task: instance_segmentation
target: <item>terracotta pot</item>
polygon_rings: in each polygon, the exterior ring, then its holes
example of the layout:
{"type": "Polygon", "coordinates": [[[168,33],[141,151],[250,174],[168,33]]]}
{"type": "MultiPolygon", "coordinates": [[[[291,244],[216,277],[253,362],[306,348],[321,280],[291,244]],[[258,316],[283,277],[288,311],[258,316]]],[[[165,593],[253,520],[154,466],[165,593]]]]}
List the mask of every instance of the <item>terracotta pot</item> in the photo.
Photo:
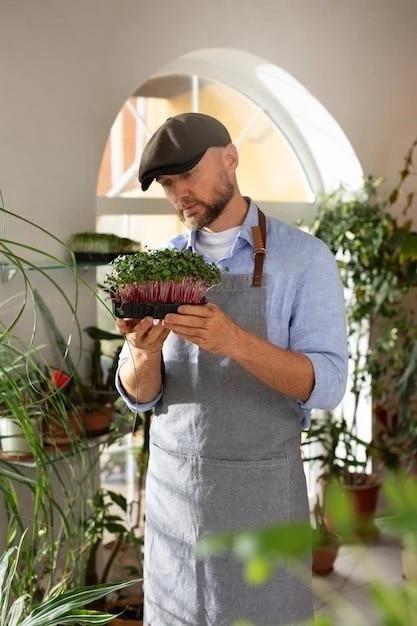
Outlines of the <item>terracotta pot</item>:
{"type": "Polygon", "coordinates": [[[106,433],[112,420],[115,410],[113,404],[106,404],[99,409],[90,411],[86,410],[83,414],[83,421],[86,433],[95,436],[106,433]]]}
{"type": "MultiPolygon", "coordinates": [[[[367,480],[362,484],[343,484],[343,489],[349,498],[351,502],[356,521],[355,524],[353,540],[358,539],[362,541],[373,541],[379,534],[379,530],[374,521],[381,484],[375,475],[367,475],[367,480]]],[[[325,511],[325,522],[329,529],[335,529],[328,511],[325,511]]],[[[326,485],[325,481],[321,481],[322,497],[325,502],[325,493],[326,485]]],[[[361,477],[365,476],[362,473],[361,477]]]]}
{"type": "Polygon", "coordinates": [[[315,575],[321,576],[325,576],[329,574],[333,571],[335,561],[337,557],[340,545],[336,543],[334,544],[330,544],[314,548],[312,562],[312,570],[315,575]]]}
{"type": "Polygon", "coordinates": [[[45,415],[43,421],[43,439],[45,444],[49,446],[64,449],[70,446],[73,441],[78,439],[85,433],[84,428],[81,409],[74,409],[68,413],[66,422],[63,421],[63,417],[58,414],[52,415],[45,415]]]}
{"type": "Polygon", "coordinates": [[[379,482],[374,481],[369,484],[361,485],[348,485],[343,487],[350,498],[353,506],[356,517],[355,534],[360,540],[371,540],[376,538],[379,534],[379,530],[375,524],[374,519],[377,507],[379,492],[381,486],[379,482]]]}

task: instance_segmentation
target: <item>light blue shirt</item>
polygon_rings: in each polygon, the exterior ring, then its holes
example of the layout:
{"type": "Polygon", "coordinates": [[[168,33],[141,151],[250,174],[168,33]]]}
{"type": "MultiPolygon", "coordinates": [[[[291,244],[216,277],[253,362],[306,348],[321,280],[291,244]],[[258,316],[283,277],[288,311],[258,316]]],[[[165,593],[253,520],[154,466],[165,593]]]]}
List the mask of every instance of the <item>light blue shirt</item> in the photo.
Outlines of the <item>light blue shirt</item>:
{"type": "MultiPolygon", "coordinates": [[[[331,410],[337,406],[343,398],[346,386],[348,365],[348,346],[343,288],[335,259],[326,245],[314,236],[274,218],[267,217],[267,235],[266,240],[267,256],[264,263],[263,277],[266,287],[266,310],[267,338],[271,343],[288,350],[305,354],[311,361],[314,369],[315,381],[313,391],[306,402],[300,402],[305,417],[303,427],[308,427],[310,409],[331,410]]],[[[251,200],[248,212],[229,255],[219,260],[217,265],[221,271],[239,274],[253,274],[253,255],[251,227],[258,224],[257,206],[251,200]]],[[[152,401],[146,404],[136,404],[127,397],[117,373],[115,386],[131,411],[142,411],[152,408],[162,396],[163,391],[152,401]]],[[[196,251],[196,231],[174,237],[167,245],[181,250],[185,246],[196,251]]],[[[126,343],[120,355],[119,366],[129,355],[126,343]]]]}

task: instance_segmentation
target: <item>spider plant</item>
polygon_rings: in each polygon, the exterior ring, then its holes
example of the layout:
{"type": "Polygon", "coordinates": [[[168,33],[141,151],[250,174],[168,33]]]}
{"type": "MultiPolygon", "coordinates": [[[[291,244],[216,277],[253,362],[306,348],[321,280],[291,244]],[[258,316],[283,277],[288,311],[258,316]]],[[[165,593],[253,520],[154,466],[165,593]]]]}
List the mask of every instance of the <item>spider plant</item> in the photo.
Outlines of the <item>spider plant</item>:
{"type": "Polygon", "coordinates": [[[18,576],[18,565],[22,555],[23,536],[19,544],[8,549],[0,556],[0,623],[4,626],[62,626],[66,624],[105,624],[114,619],[114,615],[103,612],[87,610],[86,606],[108,594],[118,591],[137,582],[133,580],[120,583],[98,585],[85,588],[79,587],[67,590],[62,590],[44,598],[35,608],[31,608],[30,597],[26,594],[15,597],[12,591],[15,581],[18,576]]]}

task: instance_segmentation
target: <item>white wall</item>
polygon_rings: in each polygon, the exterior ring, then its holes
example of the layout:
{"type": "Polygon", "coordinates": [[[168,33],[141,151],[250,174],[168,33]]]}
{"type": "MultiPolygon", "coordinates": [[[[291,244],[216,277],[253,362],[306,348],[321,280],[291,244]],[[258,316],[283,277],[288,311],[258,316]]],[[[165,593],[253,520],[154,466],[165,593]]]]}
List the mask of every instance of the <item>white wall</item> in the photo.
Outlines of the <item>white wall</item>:
{"type": "MultiPolygon", "coordinates": [[[[147,77],[178,56],[199,48],[229,47],[247,50],[285,69],[310,90],[342,126],[357,153],[365,172],[386,176],[394,183],[403,155],[417,132],[417,85],[415,64],[417,21],[417,3],[412,0],[281,0],[214,0],[210,2],[123,0],[0,0],[0,186],[7,206],[36,221],[64,238],[72,232],[94,227],[96,179],[102,153],[112,121],[124,101],[147,77]]],[[[9,219],[6,223],[6,234],[11,237],[19,232],[9,219]]],[[[0,290],[5,294],[14,288],[10,284],[0,284],[0,290]]]]}

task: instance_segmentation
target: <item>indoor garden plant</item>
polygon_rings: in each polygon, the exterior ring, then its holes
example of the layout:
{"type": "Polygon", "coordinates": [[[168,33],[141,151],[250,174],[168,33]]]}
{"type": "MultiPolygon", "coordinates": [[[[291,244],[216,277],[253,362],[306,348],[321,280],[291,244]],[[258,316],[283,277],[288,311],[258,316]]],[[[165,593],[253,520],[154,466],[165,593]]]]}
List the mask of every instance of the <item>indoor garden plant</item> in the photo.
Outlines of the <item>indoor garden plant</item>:
{"type": "Polygon", "coordinates": [[[100,233],[93,231],[89,232],[84,232],[74,233],[67,242],[68,247],[74,254],[77,263],[99,263],[106,264],[121,254],[133,253],[139,251],[141,247],[141,243],[126,237],[122,237],[109,233],[100,233]]]}
{"type": "Polygon", "coordinates": [[[327,493],[328,485],[336,482],[348,497],[351,504],[355,522],[352,529],[352,539],[368,540],[373,539],[379,532],[374,522],[381,482],[380,478],[376,473],[368,471],[368,460],[370,448],[370,444],[355,435],[343,416],[338,416],[330,412],[313,414],[308,432],[302,443],[303,448],[308,450],[303,456],[305,461],[317,464],[317,479],[326,523],[329,529],[333,529],[333,522],[327,508],[327,493]]]}
{"type": "Polygon", "coordinates": [[[107,433],[110,428],[115,432],[122,426],[123,418],[128,413],[125,405],[118,401],[119,397],[115,387],[115,375],[123,339],[120,334],[112,333],[94,326],[88,326],[82,330],[93,343],[87,348],[82,344],[83,353],[88,353],[87,373],[82,376],[78,373],[77,364],[68,353],[65,339],[59,329],[46,303],[39,292],[35,290],[34,295],[36,303],[44,320],[51,343],[54,347],[54,360],[60,367],[50,368],[56,386],[57,377],[66,380],[67,384],[63,386],[63,400],[69,412],[75,410],[78,415],[79,426],[78,431],[84,431],[88,435],[95,436],[107,433]],[[103,353],[102,346],[104,342],[116,345],[111,355],[103,353]]]}
{"type": "Polygon", "coordinates": [[[324,510],[323,506],[318,495],[313,509],[314,522],[313,533],[313,544],[312,569],[313,573],[319,576],[325,576],[329,574],[333,571],[335,562],[342,542],[340,536],[329,528],[326,522],[324,510]]]}
{"type": "MultiPolygon", "coordinates": [[[[71,336],[81,342],[82,332],[77,317],[79,274],[75,263],[62,262],[44,246],[40,250],[31,245],[9,239],[4,235],[0,240],[0,256],[7,269],[6,277],[23,285],[22,291],[0,303],[0,408],[21,428],[29,456],[27,460],[0,457],[0,491],[4,554],[0,567],[0,588],[1,623],[8,626],[42,626],[69,623],[106,623],[113,617],[92,615],[83,609],[84,604],[125,585],[123,583],[101,588],[83,588],[86,563],[78,557],[89,548],[83,521],[90,515],[88,497],[95,490],[100,449],[98,445],[86,445],[84,438],[75,439],[70,450],[48,449],[39,430],[32,426],[33,411],[45,414],[45,405],[53,409],[59,422],[66,423],[69,408],[65,405],[66,381],[49,367],[51,346],[37,343],[38,306],[35,296],[36,278],[40,276],[56,299],[61,298],[71,321],[71,336]],[[73,278],[74,294],[71,298],[47,266],[60,267],[73,278]],[[19,325],[25,315],[33,327],[18,337],[19,325]]],[[[3,220],[22,222],[36,232],[49,236],[67,250],[60,240],[38,225],[6,209],[2,209],[3,220]]],[[[68,337],[64,342],[68,352],[70,341],[68,337]]],[[[71,373],[77,370],[71,365],[71,373]]],[[[73,364],[78,364],[78,355],[73,364]]]]}
{"type": "MultiPolygon", "coordinates": [[[[358,436],[358,425],[363,417],[362,412],[371,399],[373,408],[378,406],[389,413],[398,413],[401,426],[399,432],[403,433],[411,419],[410,400],[417,390],[417,348],[413,349],[416,337],[417,321],[406,300],[417,284],[417,234],[408,215],[415,194],[405,190],[413,172],[413,158],[417,143],[416,139],[406,154],[398,183],[390,193],[382,194],[383,178],[365,177],[362,189],[351,193],[342,186],[330,193],[319,196],[317,200],[317,214],[310,231],[324,241],[335,255],[345,292],[349,346],[349,372],[348,402],[342,404],[343,416],[352,437],[358,436]]],[[[368,449],[370,466],[376,454],[379,460],[388,459],[388,451],[380,446],[385,443],[390,445],[394,442],[386,438],[373,442],[368,449]]],[[[332,419],[337,419],[338,410],[332,419]]]]}
{"type": "Polygon", "coordinates": [[[61,626],[66,623],[76,626],[91,624],[107,624],[114,620],[114,615],[101,611],[86,609],[86,605],[98,600],[104,596],[136,584],[134,580],[121,583],[105,584],[86,587],[77,587],[67,590],[63,589],[53,594],[49,598],[45,598],[32,608],[29,596],[25,594],[16,597],[13,593],[13,586],[17,573],[17,568],[21,555],[21,544],[8,548],[0,557],[0,623],[4,626],[61,626]]]}
{"type": "Polygon", "coordinates": [[[201,304],[205,302],[205,296],[208,289],[221,282],[220,272],[215,264],[206,262],[203,257],[189,250],[178,250],[170,248],[151,251],[144,251],[131,255],[121,255],[113,261],[111,271],[105,279],[105,285],[109,288],[114,314],[118,317],[142,318],[149,315],[155,318],[163,318],[166,313],[175,312],[180,304],[201,304]]]}

